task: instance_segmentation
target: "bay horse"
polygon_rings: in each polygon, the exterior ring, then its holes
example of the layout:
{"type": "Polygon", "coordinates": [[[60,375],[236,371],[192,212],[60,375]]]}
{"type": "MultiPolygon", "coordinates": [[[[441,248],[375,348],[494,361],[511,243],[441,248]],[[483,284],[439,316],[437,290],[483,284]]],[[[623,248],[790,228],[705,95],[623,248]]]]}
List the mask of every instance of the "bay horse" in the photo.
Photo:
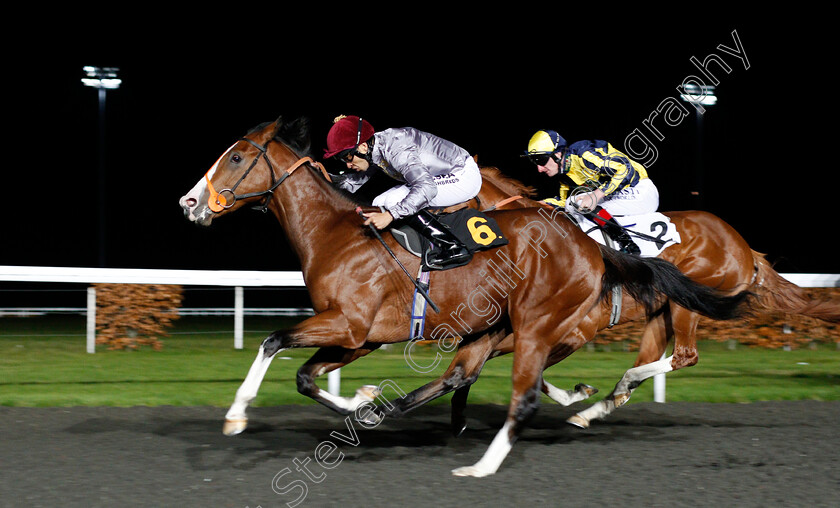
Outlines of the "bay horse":
{"type": "MultiPolygon", "coordinates": [[[[226,416],[223,430],[227,435],[242,432],[247,424],[246,411],[277,352],[290,348],[315,347],[322,348],[297,372],[297,390],[340,414],[357,413],[376,393],[363,389],[353,398],[334,396],[317,387],[314,378],[364,355],[383,344],[408,341],[410,301],[414,287],[375,238],[371,237],[357,214],[357,204],[329,183],[309,155],[308,123],[304,118],[286,122],[282,117],[251,131],[231,146],[179,202],[188,220],[207,227],[217,218],[253,203],[266,208],[277,218],[301,264],[301,270],[316,314],[291,328],[274,332],[261,342],[257,355],[226,416]]],[[[731,296],[691,281],[668,262],[631,256],[603,249],[579,230],[536,207],[493,212],[493,217],[509,239],[508,245],[476,253],[469,265],[431,274],[431,287],[441,312],[427,317],[427,327],[461,341],[465,347],[491,348],[513,332],[512,393],[506,420],[479,462],[452,471],[454,475],[485,476],[496,472],[538,404],[541,375],[550,357],[558,351],[574,351],[586,341],[575,329],[615,286],[621,286],[651,314],[665,298],[716,320],[740,317],[751,296],[746,291],[731,296]]],[[[402,250],[389,238],[390,246],[401,263],[410,270],[419,270],[419,259],[402,250]]]]}
{"type": "MultiPolygon", "coordinates": [[[[813,297],[804,289],[788,281],[775,271],[763,255],[751,249],[745,239],[721,218],[704,211],[664,212],[675,225],[681,236],[681,243],[668,246],[659,257],[673,264],[684,274],[696,282],[730,293],[748,290],[756,296],[751,306],[751,311],[781,312],[811,317],[833,323],[840,323],[840,301],[813,297]]],[[[699,359],[696,341],[696,331],[701,315],[670,302],[661,312],[648,319],[643,331],[638,354],[633,367],[626,372],[607,397],[568,419],[568,423],[586,429],[592,420],[603,418],[628,401],[634,389],[651,377],[695,365],[699,359]],[[662,358],[672,338],[674,342],[673,356],[662,358]]],[[[493,203],[492,208],[501,210],[528,207],[553,207],[535,200],[536,189],[505,175],[496,167],[481,167],[483,186],[479,197],[482,203],[493,203]]],[[[589,315],[575,332],[587,335],[609,327],[609,301],[602,301],[599,311],[589,315]]],[[[463,413],[470,384],[458,387],[452,399],[452,423],[455,433],[463,431],[465,421],[463,413]]],[[[645,313],[625,295],[620,324],[642,318],[645,313]]],[[[543,379],[543,392],[562,405],[569,405],[571,392],[561,391],[543,379]]],[[[498,343],[488,355],[493,357],[513,352],[514,341],[511,335],[498,343]]],[[[555,354],[550,357],[546,369],[566,356],[555,354]]],[[[476,365],[482,363],[479,358],[460,359],[463,364],[476,365]]]]}

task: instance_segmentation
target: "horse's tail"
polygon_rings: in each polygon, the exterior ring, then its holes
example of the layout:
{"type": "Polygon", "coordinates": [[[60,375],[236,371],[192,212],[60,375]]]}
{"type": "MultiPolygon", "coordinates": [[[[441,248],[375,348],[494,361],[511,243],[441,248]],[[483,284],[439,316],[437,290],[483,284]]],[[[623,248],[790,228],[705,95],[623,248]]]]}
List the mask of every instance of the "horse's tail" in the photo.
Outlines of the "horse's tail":
{"type": "Polygon", "coordinates": [[[834,323],[840,323],[840,301],[833,299],[819,298],[814,296],[799,286],[790,282],[777,273],[761,253],[752,251],[754,261],[756,268],[756,275],[752,290],[756,296],[756,303],[767,310],[806,316],[834,323]]]}
{"type": "Polygon", "coordinates": [[[750,291],[742,291],[734,295],[728,294],[696,282],[686,276],[670,262],[657,258],[639,257],[622,253],[600,245],[606,269],[602,277],[601,299],[605,298],[615,286],[621,286],[639,303],[644,306],[649,315],[654,314],[662,302],[662,294],[686,309],[716,320],[730,320],[745,316],[749,312],[750,291]]]}

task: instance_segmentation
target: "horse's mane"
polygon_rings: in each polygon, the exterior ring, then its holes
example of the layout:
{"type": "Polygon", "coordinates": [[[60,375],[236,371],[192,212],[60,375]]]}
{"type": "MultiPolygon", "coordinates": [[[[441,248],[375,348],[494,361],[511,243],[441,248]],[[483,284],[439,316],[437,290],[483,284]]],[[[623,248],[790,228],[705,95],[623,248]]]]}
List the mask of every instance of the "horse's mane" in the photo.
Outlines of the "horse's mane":
{"type": "Polygon", "coordinates": [[[537,189],[531,186],[528,186],[514,179],[503,174],[498,168],[491,166],[483,166],[479,165],[482,178],[490,181],[495,184],[503,191],[509,195],[513,196],[518,195],[531,198],[537,196],[537,189]]]}
{"type": "Polygon", "coordinates": [[[270,137],[285,145],[295,153],[301,157],[311,156],[310,121],[308,117],[299,117],[287,122],[282,116],[273,122],[264,122],[249,130],[246,135],[263,130],[273,123],[276,127],[270,137]]]}

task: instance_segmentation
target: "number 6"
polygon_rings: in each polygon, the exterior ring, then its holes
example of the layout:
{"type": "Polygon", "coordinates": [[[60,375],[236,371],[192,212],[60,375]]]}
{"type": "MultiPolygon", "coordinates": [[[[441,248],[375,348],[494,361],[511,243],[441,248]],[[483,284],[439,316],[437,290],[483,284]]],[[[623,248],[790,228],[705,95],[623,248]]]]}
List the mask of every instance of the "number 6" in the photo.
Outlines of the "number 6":
{"type": "Polygon", "coordinates": [[[493,231],[486,223],[486,219],[479,217],[472,217],[467,222],[468,229],[474,241],[482,245],[488,245],[494,241],[497,236],[493,231]],[[482,225],[475,225],[480,222],[482,225]]]}

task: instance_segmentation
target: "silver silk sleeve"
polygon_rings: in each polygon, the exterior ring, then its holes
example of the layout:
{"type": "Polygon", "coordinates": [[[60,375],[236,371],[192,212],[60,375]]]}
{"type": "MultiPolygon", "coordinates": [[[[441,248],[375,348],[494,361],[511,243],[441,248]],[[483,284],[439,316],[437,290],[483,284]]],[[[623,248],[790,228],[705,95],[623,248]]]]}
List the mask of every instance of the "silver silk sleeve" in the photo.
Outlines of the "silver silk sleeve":
{"type": "Polygon", "coordinates": [[[403,200],[388,209],[392,216],[397,219],[415,214],[422,209],[427,207],[431,201],[437,194],[437,188],[433,178],[427,170],[413,170],[404,174],[407,184],[409,188],[409,192],[403,200]]]}
{"type": "Polygon", "coordinates": [[[415,214],[422,209],[428,206],[431,201],[437,194],[437,188],[433,176],[421,159],[417,147],[411,146],[399,153],[395,159],[394,165],[401,168],[400,172],[409,190],[405,198],[393,206],[389,207],[388,211],[397,219],[415,214]]]}

